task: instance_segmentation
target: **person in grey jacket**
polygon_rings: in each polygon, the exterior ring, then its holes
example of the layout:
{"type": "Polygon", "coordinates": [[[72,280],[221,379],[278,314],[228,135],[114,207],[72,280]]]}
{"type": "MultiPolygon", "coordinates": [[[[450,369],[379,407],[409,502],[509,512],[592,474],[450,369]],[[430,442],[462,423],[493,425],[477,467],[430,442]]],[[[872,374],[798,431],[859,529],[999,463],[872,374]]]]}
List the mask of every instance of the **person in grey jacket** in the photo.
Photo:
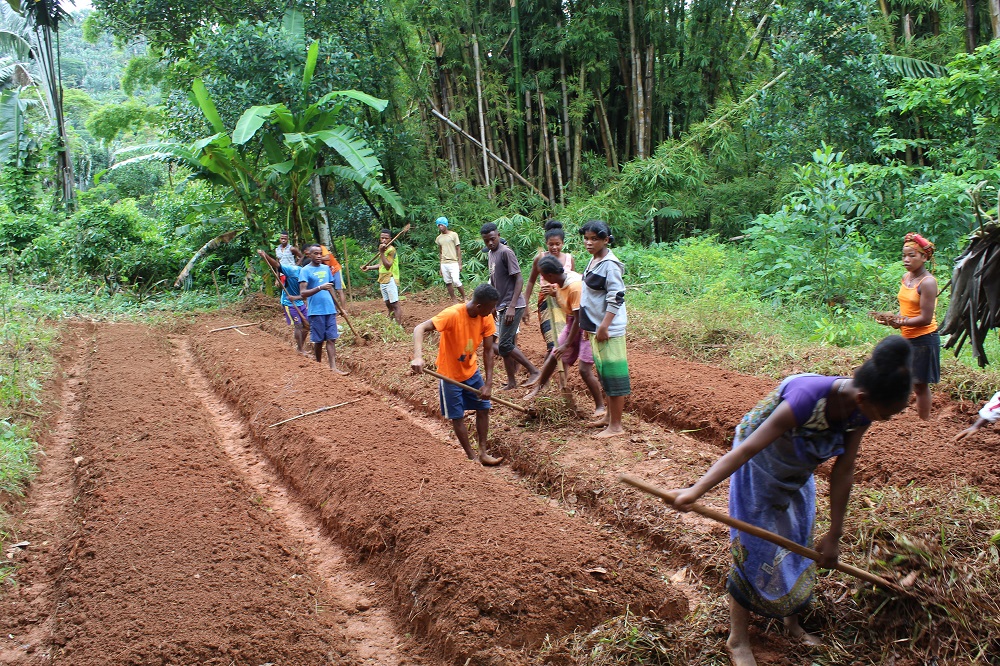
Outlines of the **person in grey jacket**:
{"type": "Polygon", "coordinates": [[[594,363],[604,391],[608,398],[606,416],[591,425],[605,427],[594,437],[605,438],[625,434],[622,422],[625,396],[631,393],[625,341],[627,318],[625,303],[624,265],[607,246],[614,240],[607,225],[604,221],[591,220],[580,228],[586,250],[592,257],[583,274],[583,290],[580,307],[580,327],[591,341],[594,363]]]}

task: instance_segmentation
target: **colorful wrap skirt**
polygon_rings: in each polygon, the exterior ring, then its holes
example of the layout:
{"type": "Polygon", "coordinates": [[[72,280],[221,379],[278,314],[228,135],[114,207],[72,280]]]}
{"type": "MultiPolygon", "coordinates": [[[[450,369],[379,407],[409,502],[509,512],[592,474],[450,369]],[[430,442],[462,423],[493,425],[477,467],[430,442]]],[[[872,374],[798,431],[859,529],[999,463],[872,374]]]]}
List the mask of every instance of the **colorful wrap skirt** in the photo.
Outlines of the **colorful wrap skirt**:
{"type": "Polygon", "coordinates": [[[606,395],[610,397],[629,395],[631,392],[629,370],[627,361],[625,336],[611,337],[603,342],[596,341],[596,336],[592,333],[587,333],[588,339],[590,343],[595,367],[606,395]]]}
{"type": "MultiPolygon", "coordinates": [[[[730,478],[729,514],[733,517],[778,534],[805,547],[813,547],[816,506],[814,470],[822,462],[844,452],[844,432],[831,430],[815,430],[799,427],[785,433],[739,468],[730,478]]],[[[809,606],[818,571],[815,562],[755,536],[731,528],[731,549],[733,564],[727,583],[728,592],[745,608],[761,615],[778,618],[797,614],[809,606]]],[[[743,418],[736,430],[733,447],[739,447],[750,435],[780,404],[784,382],[743,418]]]]}

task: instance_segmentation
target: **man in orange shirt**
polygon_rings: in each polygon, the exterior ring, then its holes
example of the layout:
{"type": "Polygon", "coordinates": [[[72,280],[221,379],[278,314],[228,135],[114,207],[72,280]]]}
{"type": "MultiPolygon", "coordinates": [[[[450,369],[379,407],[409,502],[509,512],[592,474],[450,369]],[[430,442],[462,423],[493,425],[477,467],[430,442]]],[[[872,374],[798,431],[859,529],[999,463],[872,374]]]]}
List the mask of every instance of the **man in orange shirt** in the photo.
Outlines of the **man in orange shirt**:
{"type": "Polygon", "coordinates": [[[465,418],[466,410],[476,410],[477,439],[479,448],[478,461],[484,465],[497,465],[503,458],[494,458],[485,451],[488,434],[490,402],[495,350],[493,337],[496,329],[492,315],[499,298],[497,290],[488,284],[481,284],[474,292],[472,300],[449,307],[414,329],[414,357],[411,363],[412,372],[419,375],[423,368],[422,346],[426,331],[436,330],[441,334],[436,364],[438,373],[481,391],[481,397],[452,384],[439,380],[439,396],[442,414],[452,421],[453,429],[469,459],[475,460],[477,456],[470,443],[465,418]],[[482,343],[485,372],[485,381],[479,372],[476,351],[482,343]]]}

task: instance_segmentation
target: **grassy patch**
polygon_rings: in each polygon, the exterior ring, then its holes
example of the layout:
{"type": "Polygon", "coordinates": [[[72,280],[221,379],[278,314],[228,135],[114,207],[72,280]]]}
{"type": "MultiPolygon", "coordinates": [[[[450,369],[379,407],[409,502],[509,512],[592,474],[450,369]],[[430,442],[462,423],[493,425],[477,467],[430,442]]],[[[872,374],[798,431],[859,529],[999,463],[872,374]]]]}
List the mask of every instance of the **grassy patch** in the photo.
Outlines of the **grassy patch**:
{"type": "MultiPolygon", "coordinates": [[[[797,372],[848,374],[862,362],[880,339],[897,331],[875,323],[868,314],[870,309],[897,310],[895,295],[902,267],[887,266],[871,277],[885,292],[875,300],[828,304],[804,299],[765,299],[755,292],[741,248],[708,238],[690,238],[677,243],[646,248],[625,247],[616,251],[626,264],[626,282],[631,285],[628,294],[630,335],[671,344],[693,359],[725,365],[739,371],[778,378],[797,372]]],[[[942,350],[942,381],[935,390],[947,392],[955,398],[977,402],[987,399],[1000,385],[1000,370],[978,368],[968,345],[956,358],[951,350],[942,350]]],[[[989,335],[984,348],[994,363],[1000,362],[1000,339],[989,335]]],[[[937,312],[939,324],[947,312],[947,295],[940,297],[937,312]]],[[[949,276],[942,274],[937,277],[943,285],[949,276]]]]}

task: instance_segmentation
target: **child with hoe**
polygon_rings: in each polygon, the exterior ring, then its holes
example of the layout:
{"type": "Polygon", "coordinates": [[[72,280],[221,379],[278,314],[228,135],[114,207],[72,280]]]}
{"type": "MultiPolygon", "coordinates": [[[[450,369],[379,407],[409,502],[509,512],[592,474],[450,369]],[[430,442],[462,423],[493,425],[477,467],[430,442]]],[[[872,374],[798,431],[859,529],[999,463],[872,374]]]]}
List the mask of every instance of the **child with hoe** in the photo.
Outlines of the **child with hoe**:
{"type": "Polygon", "coordinates": [[[559,360],[571,367],[579,358],[579,372],[595,402],[594,418],[600,418],[604,416],[606,409],[600,384],[592,372],[594,365],[590,342],[581,335],[579,324],[579,314],[583,283],[579,273],[564,269],[564,265],[554,256],[543,256],[537,262],[538,270],[548,284],[554,289],[557,306],[565,315],[566,325],[560,333],[553,351],[547,358],[541,370],[541,375],[530,392],[525,396],[525,400],[533,400],[546,385],[555,370],[559,360]]]}
{"type": "Polygon", "coordinates": [[[496,465],[502,462],[502,458],[494,458],[487,453],[490,401],[494,362],[494,344],[495,324],[492,316],[500,295],[492,285],[482,284],[476,288],[470,301],[454,305],[416,327],[413,332],[414,352],[411,368],[413,374],[420,374],[423,368],[422,349],[423,340],[428,331],[435,330],[441,333],[436,363],[438,373],[480,391],[480,396],[439,379],[439,397],[442,414],[452,422],[453,429],[463,449],[470,460],[475,460],[477,456],[470,443],[465,418],[466,410],[475,410],[479,462],[484,465],[496,465]],[[479,372],[476,351],[482,344],[485,380],[479,372]]]}
{"type": "Polygon", "coordinates": [[[392,235],[390,229],[382,229],[380,233],[379,246],[379,262],[378,266],[368,265],[362,267],[362,271],[378,270],[378,281],[381,294],[390,316],[395,320],[398,325],[402,326],[402,316],[398,290],[399,274],[398,258],[396,249],[390,245],[392,235]]]}
{"type": "Polygon", "coordinates": [[[624,300],[625,288],[622,263],[607,246],[614,240],[606,223],[592,219],[580,228],[586,250],[592,257],[582,276],[583,284],[579,313],[579,328],[584,331],[590,342],[595,367],[607,398],[607,410],[603,418],[590,425],[606,427],[594,437],[605,438],[624,434],[622,419],[625,397],[631,393],[625,339],[627,316],[624,300]]]}
{"type": "Polygon", "coordinates": [[[316,362],[321,362],[324,343],[326,344],[329,368],[341,376],[349,373],[337,369],[335,343],[339,335],[336,316],[337,310],[334,297],[334,289],[341,290],[341,272],[332,275],[329,267],[321,262],[323,254],[321,246],[313,244],[305,247],[305,253],[310,262],[302,267],[298,278],[300,295],[307,299],[308,319],[310,326],[310,338],[313,343],[316,362]]]}
{"type": "MultiPolygon", "coordinates": [[[[673,505],[684,512],[709,490],[730,477],[729,515],[779,534],[806,547],[812,547],[816,507],[814,469],[829,458],[836,458],[830,473],[830,529],[815,547],[823,557],[820,566],[831,567],[837,562],[841,535],[860,443],[871,422],[887,420],[907,407],[911,390],[911,345],[901,336],[890,336],[878,343],[869,359],[849,378],[804,374],[788,377],[744,417],[736,429],[732,450],[719,459],[692,487],[679,491],[673,505]]],[[[813,645],[820,641],[802,629],[797,616],[808,606],[816,580],[816,563],[760,538],[732,529],[730,534],[733,563],[727,583],[731,623],[727,644],[734,666],[756,665],[748,637],[749,612],[782,619],[791,636],[813,645]]]]}
{"type": "Polygon", "coordinates": [[[517,388],[516,373],[519,365],[526,369],[529,376],[526,382],[534,382],[539,376],[538,370],[515,344],[519,325],[525,310],[525,300],[522,292],[523,284],[523,276],[516,256],[512,249],[501,242],[496,225],[488,222],[481,227],[481,237],[488,251],[489,280],[491,285],[499,292],[499,300],[496,308],[497,320],[498,352],[503,361],[507,376],[507,382],[500,390],[512,390],[517,388]]]}
{"type": "Polygon", "coordinates": [[[907,233],[904,238],[902,253],[903,264],[907,271],[902,278],[897,296],[900,307],[900,314],[885,312],[871,313],[877,322],[900,330],[901,335],[909,341],[913,349],[913,364],[912,368],[917,410],[920,419],[927,421],[930,417],[932,398],[929,385],[940,381],[940,340],[935,314],[938,291],[937,281],[924,265],[933,259],[934,244],[915,233],[907,233]]]}
{"type": "MultiPolygon", "coordinates": [[[[287,265],[272,257],[262,250],[258,250],[258,254],[281,276],[281,284],[282,292],[280,300],[285,315],[286,323],[294,327],[294,335],[298,353],[305,355],[304,344],[306,335],[305,326],[308,311],[299,289],[300,266],[294,265],[287,265]]],[[[297,248],[291,247],[297,253],[297,248]]]]}

